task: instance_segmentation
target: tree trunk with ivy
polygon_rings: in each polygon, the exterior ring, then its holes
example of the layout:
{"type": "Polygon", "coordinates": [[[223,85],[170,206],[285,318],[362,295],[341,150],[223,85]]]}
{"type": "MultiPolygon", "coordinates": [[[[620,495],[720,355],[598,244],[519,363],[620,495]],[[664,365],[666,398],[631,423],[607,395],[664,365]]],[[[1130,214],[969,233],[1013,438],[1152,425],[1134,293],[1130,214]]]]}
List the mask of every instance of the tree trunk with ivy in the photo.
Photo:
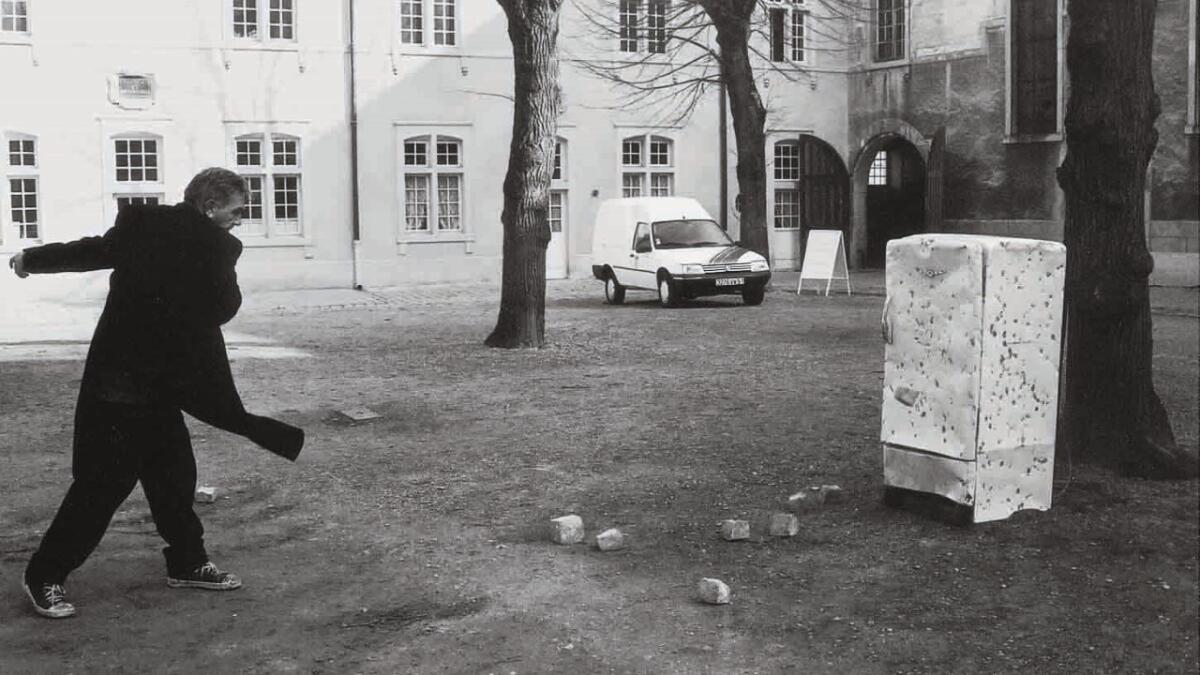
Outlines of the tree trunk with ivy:
{"type": "Polygon", "coordinates": [[[497,324],[484,343],[489,347],[543,347],[545,340],[545,257],[550,238],[549,215],[549,194],[553,165],[553,154],[561,99],[557,50],[558,23],[562,0],[497,0],[507,16],[508,30],[514,57],[514,106],[513,127],[507,171],[503,186],[503,252],[501,302],[497,324]]]}
{"type": "Polygon", "coordinates": [[[769,259],[769,244],[767,222],[765,131],[766,109],[757,89],[754,70],[750,58],[749,43],[756,0],[698,0],[712,21],[717,33],[721,74],[728,96],[737,152],[737,175],[739,191],[736,202],[739,211],[740,235],[743,245],[769,259]]]}
{"type": "Polygon", "coordinates": [[[1071,28],[1067,45],[1067,61],[1070,83],[1065,122],[1067,155],[1057,175],[1066,197],[1064,241],[1067,248],[1066,291],[1066,343],[1060,448],[1076,459],[1118,467],[1124,474],[1158,478],[1194,477],[1197,473],[1197,456],[1178,447],[1164,407],[1155,390],[1152,377],[1152,329],[1147,283],[1154,264],[1146,243],[1143,195],[1148,164],[1158,140],[1154,124],[1161,108],[1153,84],[1151,63],[1156,0],[1069,0],[1068,12],[1071,28]]]}

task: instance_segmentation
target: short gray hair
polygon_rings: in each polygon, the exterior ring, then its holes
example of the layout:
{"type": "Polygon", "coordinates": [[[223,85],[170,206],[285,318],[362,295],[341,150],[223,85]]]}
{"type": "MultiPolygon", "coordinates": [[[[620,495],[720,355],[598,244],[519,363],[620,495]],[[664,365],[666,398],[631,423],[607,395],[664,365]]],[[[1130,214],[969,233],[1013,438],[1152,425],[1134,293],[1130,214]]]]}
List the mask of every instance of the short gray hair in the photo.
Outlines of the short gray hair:
{"type": "Polygon", "coordinates": [[[187,186],[184,193],[184,201],[190,204],[202,212],[209,200],[219,204],[227,203],[236,193],[246,199],[248,195],[248,189],[242,177],[230,170],[218,167],[210,167],[201,171],[193,177],[187,186]]]}

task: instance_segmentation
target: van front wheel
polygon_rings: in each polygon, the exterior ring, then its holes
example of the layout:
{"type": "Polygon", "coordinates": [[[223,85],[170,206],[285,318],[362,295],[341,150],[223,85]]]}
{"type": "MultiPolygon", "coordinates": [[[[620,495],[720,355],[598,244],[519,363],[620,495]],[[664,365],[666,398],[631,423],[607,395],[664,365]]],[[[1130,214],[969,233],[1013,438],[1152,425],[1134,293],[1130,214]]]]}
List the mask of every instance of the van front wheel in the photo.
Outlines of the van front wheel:
{"type": "Polygon", "coordinates": [[[663,307],[675,307],[678,303],[678,292],[672,280],[667,276],[663,276],[659,278],[658,287],[658,291],[660,303],[663,307]]]}
{"type": "Polygon", "coordinates": [[[623,303],[625,299],[626,289],[618,283],[614,275],[610,272],[605,281],[605,297],[608,304],[618,305],[623,303]]]}

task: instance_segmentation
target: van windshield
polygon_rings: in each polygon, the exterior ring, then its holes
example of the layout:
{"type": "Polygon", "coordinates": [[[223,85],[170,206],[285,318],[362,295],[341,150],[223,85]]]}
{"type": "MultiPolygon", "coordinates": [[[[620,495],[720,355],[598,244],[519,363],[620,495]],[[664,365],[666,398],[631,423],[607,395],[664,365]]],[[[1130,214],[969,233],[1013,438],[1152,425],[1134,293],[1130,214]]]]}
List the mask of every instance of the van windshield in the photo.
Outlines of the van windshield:
{"type": "Polygon", "coordinates": [[[652,223],[655,248],[661,249],[684,248],[714,246],[728,246],[734,244],[728,235],[713,220],[671,220],[652,223]]]}

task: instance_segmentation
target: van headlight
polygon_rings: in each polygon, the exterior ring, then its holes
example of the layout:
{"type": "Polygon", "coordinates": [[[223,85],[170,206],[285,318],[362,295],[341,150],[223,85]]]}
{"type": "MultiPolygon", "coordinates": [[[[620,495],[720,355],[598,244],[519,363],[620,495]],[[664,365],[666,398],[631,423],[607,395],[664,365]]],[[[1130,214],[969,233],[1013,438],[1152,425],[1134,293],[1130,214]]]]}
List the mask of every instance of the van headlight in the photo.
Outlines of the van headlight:
{"type": "Polygon", "coordinates": [[[764,261],[755,261],[751,263],[750,268],[751,272],[762,272],[769,271],[769,265],[767,261],[763,260],[764,261]]]}
{"type": "Polygon", "coordinates": [[[682,274],[703,274],[704,272],[703,265],[699,264],[683,264],[682,267],[682,274]]]}

